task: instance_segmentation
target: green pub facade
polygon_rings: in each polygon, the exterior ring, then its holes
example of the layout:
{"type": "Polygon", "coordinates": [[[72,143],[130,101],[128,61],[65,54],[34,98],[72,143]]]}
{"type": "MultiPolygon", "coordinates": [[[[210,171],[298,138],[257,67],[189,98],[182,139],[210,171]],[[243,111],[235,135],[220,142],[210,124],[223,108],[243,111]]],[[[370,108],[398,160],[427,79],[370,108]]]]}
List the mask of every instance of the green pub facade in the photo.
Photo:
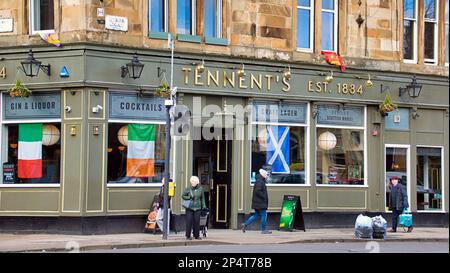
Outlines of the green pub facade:
{"type": "MultiPolygon", "coordinates": [[[[299,64],[290,64],[291,77],[286,77],[284,63],[225,59],[218,57],[205,58],[205,70],[201,72],[197,68],[199,56],[180,54],[174,64],[174,86],[178,87],[177,104],[187,106],[191,112],[185,118],[189,125],[189,135],[172,137],[172,145],[170,171],[176,185],[172,206],[180,229],[183,221],[180,196],[191,175],[198,175],[205,189],[212,215],[210,225],[219,228],[237,228],[245,215],[251,212],[252,183],[259,168],[270,168],[272,175],[268,185],[270,225],[278,224],[284,194],[300,195],[307,227],[351,226],[359,212],[388,213],[389,178],[396,176],[407,186],[410,204],[418,225],[448,225],[448,118],[448,80],[440,77],[419,75],[416,81],[423,86],[419,97],[413,99],[406,93],[399,96],[399,89],[409,85],[413,75],[378,71],[361,71],[349,68],[343,73],[335,72],[333,81],[329,83],[323,79],[328,67],[299,64]],[[399,108],[383,116],[379,110],[379,106],[388,93],[399,108]],[[245,75],[240,74],[241,62],[245,64],[245,75]],[[366,84],[370,73],[373,86],[366,84]],[[271,151],[269,141],[278,146],[271,151]]],[[[33,92],[28,98],[11,97],[7,90],[10,86],[10,77],[2,79],[1,144],[2,172],[0,190],[0,211],[3,230],[53,228],[61,225],[71,226],[68,230],[88,232],[108,232],[140,230],[154,195],[160,190],[164,164],[165,107],[163,99],[153,94],[170,69],[170,57],[165,52],[137,51],[144,68],[141,77],[135,80],[120,76],[120,69],[134,52],[125,48],[120,52],[100,46],[74,46],[64,50],[35,49],[35,57],[52,64],[52,74],[48,76],[42,73],[36,78],[24,80],[33,92]],[[127,177],[127,124],[156,124],[154,175],[146,178],[127,177]],[[19,124],[43,124],[42,157],[42,177],[29,179],[18,177],[19,124]],[[71,77],[60,77],[58,70],[65,65],[71,77]]],[[[7,71],[14,71],[24,54],[23,48],[3,51],[7,71]]]]}

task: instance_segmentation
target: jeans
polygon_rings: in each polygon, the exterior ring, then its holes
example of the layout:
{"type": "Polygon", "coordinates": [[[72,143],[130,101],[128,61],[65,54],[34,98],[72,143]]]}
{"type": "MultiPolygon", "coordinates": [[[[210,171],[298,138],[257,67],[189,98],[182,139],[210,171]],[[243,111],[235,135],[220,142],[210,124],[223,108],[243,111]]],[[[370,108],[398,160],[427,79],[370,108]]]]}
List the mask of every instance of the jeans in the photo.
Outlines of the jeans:
{"type": "MultiPolygon", "coordinates": [[[[164,232],[163,219],[164,219],[163,215],[164,213],[163,209],[159,208],[158,211],[157,215],[156,222],[161,231],[164,232]]],[[[168,226],[170,227],[170,219],[171,211],[172,210],[168,209],[168,216],[169,214],[168,221],[168,226]]],[[[168,233],[169,235],[170,229],[170,228],[169,227],[168,233]]]]}
{"type": "Polygon", "coordinates": [[[392,228],[395,232],[397,230],[397,226],[400,213],[401,215],[403,211],[404,210],[400,210],[394,209],[392,211],[392,228]]]}
{"type": "Polygon", "coordinates": [[[251,224],[253,222],[258,218],[261,217],[261,230],[263,231],[267,230],[267,211],[268,210],[264,209],[259,210],[255,209],[255,213],[250,217],[246,220],[244,224],[247,226],[251,224]]]}
{"type": "Polygon", "coordinates": [[[200,216],[201,210],[194,211],[190,209],[186,209],[186,238],[190,238],[191,237],[191,233],[192,229],[193,231],[194,238],[199,238],[200,226],[200,216]]]}

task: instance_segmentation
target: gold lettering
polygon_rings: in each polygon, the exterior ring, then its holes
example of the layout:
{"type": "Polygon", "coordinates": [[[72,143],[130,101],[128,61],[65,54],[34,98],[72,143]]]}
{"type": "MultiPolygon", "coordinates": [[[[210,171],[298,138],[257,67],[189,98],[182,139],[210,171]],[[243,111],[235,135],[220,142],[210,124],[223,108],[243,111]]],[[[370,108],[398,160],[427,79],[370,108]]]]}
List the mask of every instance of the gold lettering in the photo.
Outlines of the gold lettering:
{"type": "Polygon", "coordinates": [[[273,78],[273,76],[271,75],[265,75],[265,77],[267,80],[267,91],[270,91],[271,89],[271,81],[273,78]]]}
{"type": "Polygon", "coordinates": [[[200,74],[196,68],[194,73],[195,75],[195,79],[194,84],[197,85],[201,86],[205,84],[202,82],[200,82],[201,76],[202,76],[201,73],[200,74]]]}
{"type": "Polygon", "coordinates": [[[321,91],[322,93],[322,86],[320,82],[317,82],[316,85],[316,92],[320,93],[321,91]]]}
{"type": "Polygon", "coordinates": [[[323,82],[324,90],[325,94],[327,91],[327,87],[328,83],[327,82],[323,82]]]}
{"type": "Polygon", "coordinates": [[[263,75],[259,74],[257,79],[252,73],[251,76],[251,81],[250,88],[253,89],[254,87],[254,83],[258,88],[260,91],[262,88],[262,76],[263,75]]]}
{"type": "Polygon", "coordinates": [[[182,70],[184,73],[184,81],[185,85],[188,85],[189,83],[189,72],[192,70],[189,68],[182,68],[182,70]]]}
{"type": "Polygon", "coordinates": [[[211,84],[211,80],[212,80],[218,88],[219,85],[219,72],[217,69],[215,72],[215,78],[214,76],[208,69],[208,73],[207,84],[209,87],[211,84]]]}
{"type": "Polygon", "coordinates": [[[284,76],[282,81],[285,86],[282,90],[282,91],[287,92],[289,92],[291,88],[291,86],[288,79],[285,77],[284,76]]]}
{"type": "Polygon", "coordinates": [[[308,91],[310,92],[314,92],[313,87],[313,83],[315,82],[311,81],[308,81],[308,91]]]}
{"type": "Polygon", "coordinates": [[[235,88],[235,72],[231,72],[231,76],[232,76],[231,78],[229,77],[227,72],[225,71],[223,71],[224,82],[223,85],[225,87],[227,87],[227,80],[231,87],[235,88]]]}
{"type": "Polygon", "coordinates": [[[244,85],[245,79],[245,77],[239,77],[239,88],[244,89],[248,88],[248,86],[244,85]]]}

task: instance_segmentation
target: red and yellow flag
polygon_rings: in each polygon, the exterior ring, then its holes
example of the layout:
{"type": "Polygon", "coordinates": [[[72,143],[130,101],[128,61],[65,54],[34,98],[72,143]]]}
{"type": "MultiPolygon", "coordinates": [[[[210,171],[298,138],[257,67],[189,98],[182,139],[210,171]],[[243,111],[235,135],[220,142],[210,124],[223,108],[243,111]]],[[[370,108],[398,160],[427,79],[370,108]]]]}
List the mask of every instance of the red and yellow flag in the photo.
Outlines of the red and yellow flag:
{"type": "Polygon", "coordinates": [[[345,70],[345,67],[344,62],[343,62],[341,57],[334,52],[324,51],[320,52],[325,55],[325,58],[328,63],[332,65],[339,66],[342,72],[346,71],[345,70]]]}

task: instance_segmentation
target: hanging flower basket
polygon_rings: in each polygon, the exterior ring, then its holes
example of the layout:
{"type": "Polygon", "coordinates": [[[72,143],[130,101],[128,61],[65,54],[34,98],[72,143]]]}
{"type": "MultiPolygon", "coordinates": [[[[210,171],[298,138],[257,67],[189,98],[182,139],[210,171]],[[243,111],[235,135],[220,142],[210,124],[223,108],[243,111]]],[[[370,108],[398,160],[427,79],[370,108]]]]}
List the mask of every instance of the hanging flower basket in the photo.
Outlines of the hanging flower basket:
{"type": "Polygon", "coordinates": [[[381,114],[384,116],[386,116],[388,112],[391,112],[398,108],[398,105],[394,103],[391,102],[391,100],[390,95],[386,95],[384,102],[379,105],[379,109],[381,114]]]}
{"type": "Polygon", "coordinates": [[[169,98],[170,96],[170,88],[167,82],[165,81],[163,81],[160,86],[156,89],[155,95],[162,98],[169,98]]]}
{"type": "Polygon", "coordinates": [[[33,92],[23,85],[22,84],[20,80],[16,80],[16,82],[14,86],[8,90],[10,96],[13,97],[20,97],[24,98],[25,97],[29,97],[31,94],[33,92]]]}

